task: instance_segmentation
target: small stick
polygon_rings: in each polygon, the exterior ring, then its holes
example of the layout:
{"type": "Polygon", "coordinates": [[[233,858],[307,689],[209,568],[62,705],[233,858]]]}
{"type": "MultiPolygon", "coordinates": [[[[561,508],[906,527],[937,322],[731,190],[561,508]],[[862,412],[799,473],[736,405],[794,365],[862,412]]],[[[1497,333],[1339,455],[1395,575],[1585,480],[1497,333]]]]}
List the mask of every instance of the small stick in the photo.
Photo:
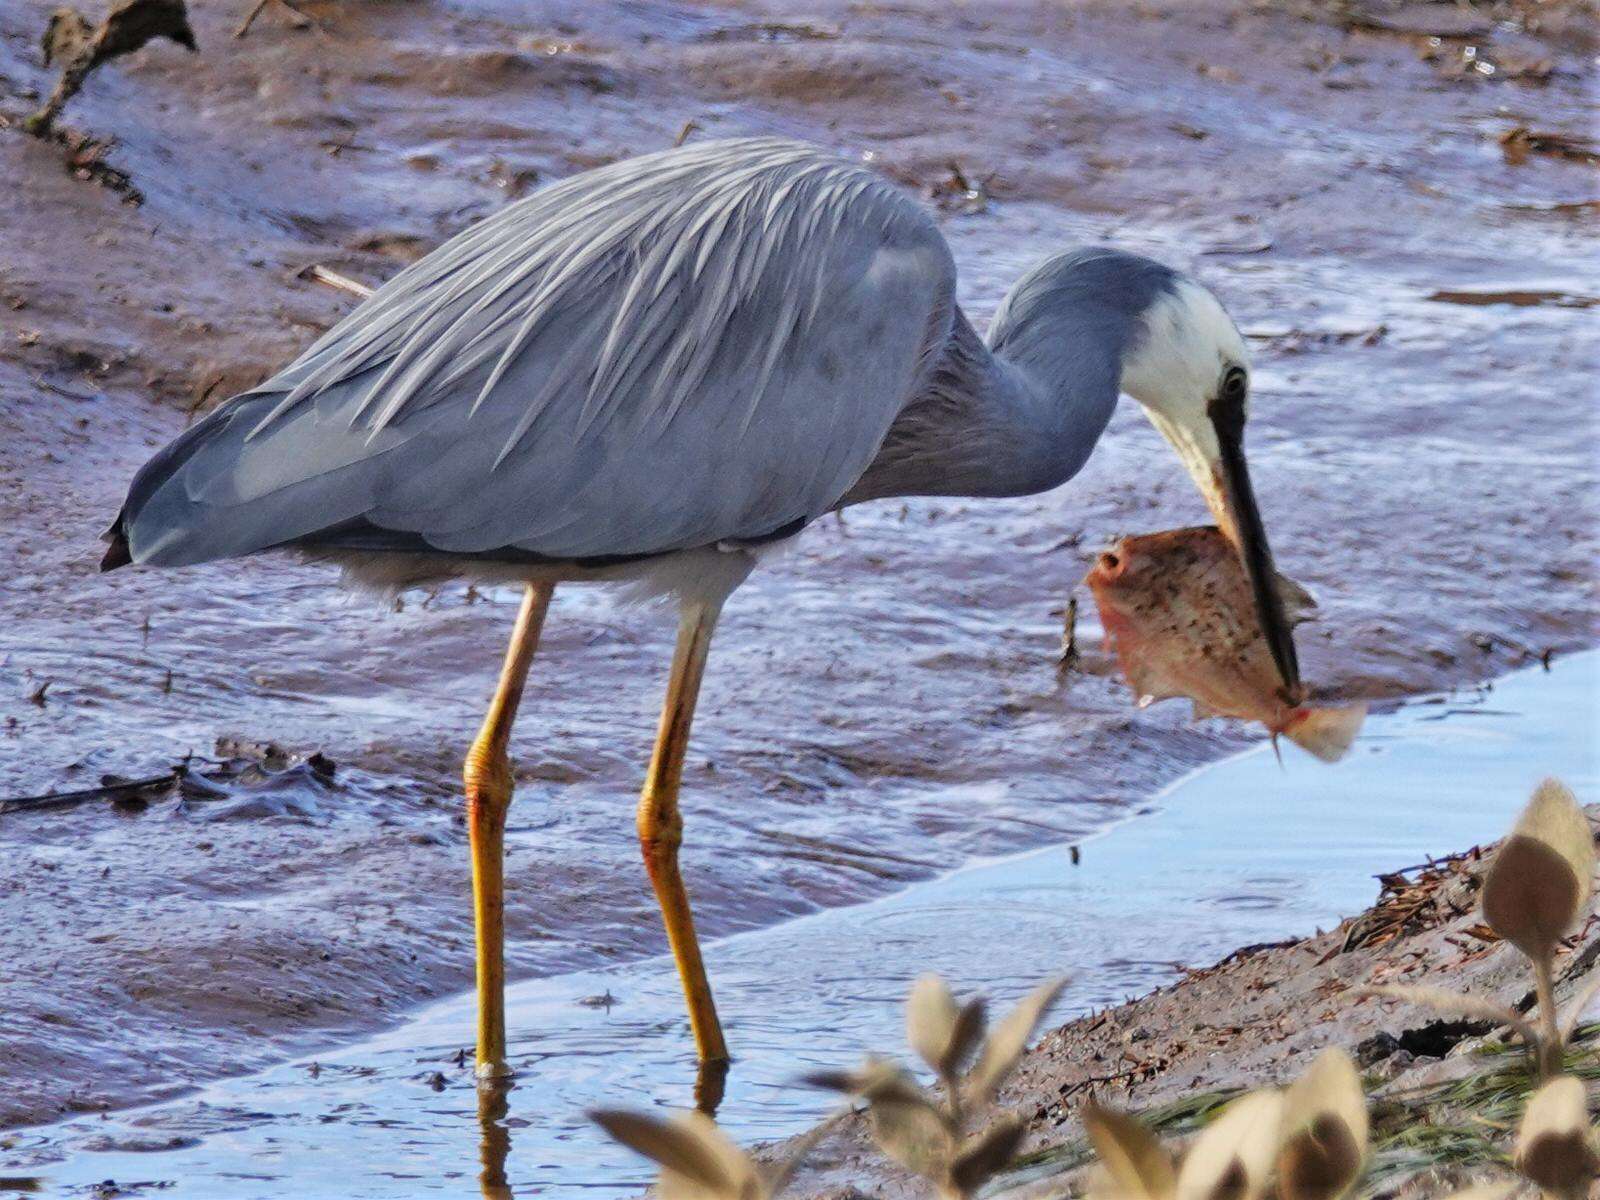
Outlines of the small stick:
{"type": "Polygon", "coordinates": [[[308,279],[357,296],[364,299],[371,296],[375,289],[349,277],[318,264],[313,264],[296,273],[298,278],[308,279]]]}
{"type": "Polygon", "coordinates": [[[1063,674],[1073,669],[1080,660],[1080,653],[1077,646],[1076,635],[1076,625],[1078,604],[1076,596],[1070,598],[1066,606],[1061,647],[1058,662],[1058,670],[1063,674]]]}
{"type": "Polygon", "coordinates": [[[96,799],[114,799],[163,785],[169,785],[182,779],[187,769],[181,766],[161,775],[120,782],[87,789],[0,800],[0,814],[16,811],[69,806],[96,799]]]}
{"type": "Polygon", "coordinates": [[[309,29],[314,23],[311,18],[297,8],[288,0],[257,0],[232,36],[237,39],[242,38],[247,34],[257,17],[271,4],[275,2],[290,13],[290,22],[295,29],[309,29]]]}

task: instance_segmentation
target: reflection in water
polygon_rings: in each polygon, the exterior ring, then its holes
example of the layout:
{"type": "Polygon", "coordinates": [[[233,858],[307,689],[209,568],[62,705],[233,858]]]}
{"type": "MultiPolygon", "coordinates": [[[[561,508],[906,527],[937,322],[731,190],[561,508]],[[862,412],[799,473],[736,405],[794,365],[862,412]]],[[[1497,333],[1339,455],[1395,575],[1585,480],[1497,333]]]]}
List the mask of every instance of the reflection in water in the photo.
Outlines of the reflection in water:
{"type": "Polygon", "coordinates": [[[898,1052],[904,1041],[901,1005],[911,978],[929,969],[1004,1006],[1049,974],[1072,977],[1058,1010],[1064,1017],[1172,982],[1184,963],[1211,962],[1238,946],[1323,927],[1373,900],[1372,870],[1497,837],[1542,776],[1560,774],[1584,797],[1600,791],[1591,727],[1600,652],[1502,679],[1492,693],[1501,713],[1431,720],[1439,705],[1424,702],[1373,717],[1346,762],[1325,768],[1290,750],[1281,769],[1265,747],[1192,774],[1163,797],[1159,810],[1084,843],[1076,865],[1063,846],[972,867],[855,908],[830,910],[708,945],[738,1069],[696,1076],[677,975],[670,956],[519,983],[506,996],[516,1086],[478,1094],[469,1061],[453,1067],[473,1010],[470,994],[435,1005],[386,1035],[320,1057],[316,1074],[297,1063],[210,1086],[190,1101],[33,1130],[13,1150],[0,1149],[0,1173],[47,1175],[60,1192],[112,1177],[170,1180],[164,1200],[266,1200],[293,1193],[307,1200],[399,1200],[464,1193],[476,1176],[486,1198],[523,1194],[581,1200],[637,1195],[649,1173],[585,1118],[592,1108],[717,1107],[720,1126],[739,1143],[790,1136],[827,1112],[827,1098],[793,1084],[804,1073],[856,1065],[866,1051],[898,1052]],[[609,1006],[583,1003],[607,993],[609,1006]]]}
{"type": "Polygon", "coordinates": [[[695,1107],[701,1112],[714,1119],[724,1099],[730,1063],[727,1059],[703,1061],[698,1064],[694,1095],[695,1107]]]}
{"type": "Polygon", "coordinates": [[[509,1112],[509,1094],[514,1085],[507,1078],[492,1078],[478,1081],[478,1111],[481,1169],[479,1178],[483,1200],[511,1200],[513,1193],[508,1181],[506,1168],[511,1146],[510,1130],[506,1122],[509,1112]]]}

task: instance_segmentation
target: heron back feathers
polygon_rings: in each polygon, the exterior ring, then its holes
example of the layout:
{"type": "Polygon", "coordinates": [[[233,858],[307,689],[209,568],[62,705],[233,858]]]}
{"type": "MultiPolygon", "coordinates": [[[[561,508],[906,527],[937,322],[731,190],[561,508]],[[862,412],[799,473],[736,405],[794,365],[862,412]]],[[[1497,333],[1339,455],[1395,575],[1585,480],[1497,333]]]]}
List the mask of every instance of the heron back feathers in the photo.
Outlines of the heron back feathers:
{"type": "Polygon", "coordinates": [[[944,348],[953,310],[954,264],[929,215],[880,177],[805,145],[771,138],[695,144],[583,173],[509,206],[402,271],[274,378],[220,407],[155,457],[137,476],[117,527],[132,561],[177,565],[278,546],[384,532],[444,552],[483,556],[511,550],[549,558],[651,554],[739,538],[757,539],[828,511],[866,469],[891,423],[944,348]]]}

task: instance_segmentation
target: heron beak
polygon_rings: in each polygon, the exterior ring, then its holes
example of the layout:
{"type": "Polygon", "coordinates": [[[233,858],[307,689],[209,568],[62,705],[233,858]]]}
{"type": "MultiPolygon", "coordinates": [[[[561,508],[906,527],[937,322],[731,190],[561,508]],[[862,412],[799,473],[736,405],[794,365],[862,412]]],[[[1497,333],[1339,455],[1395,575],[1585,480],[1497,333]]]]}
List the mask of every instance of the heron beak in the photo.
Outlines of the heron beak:
{"type": "Polygon", "coordinates": [[[1261,516],[1253,492],[1243,450],[1243,420],[1232,424],[1212,414],[1220,449],[1218,472],[1221,494],[1222,528],[1238,550],[1251,586],[1261,627],[1290,699],[1298,703],[1301,691],[1298,663],[1290,626],[1277,582],[1277,574],[1261,516]]]}
{"type": "Polygon", "coordinates": [[[1176,450],[1206,500],[1216,522],[1236,548],[1250,584],[1261,629],[1285,687],[1285,696],[1292,702],[1299,703],[1301,687],[1297,657],[1289,621],[1278,586],[1273,557],[1250,480],[1243,447],[1244,417],[1241,405],[1213,401],[1203,422],[1181,424],[1151,413],[1152,421],[1176,450]]]}

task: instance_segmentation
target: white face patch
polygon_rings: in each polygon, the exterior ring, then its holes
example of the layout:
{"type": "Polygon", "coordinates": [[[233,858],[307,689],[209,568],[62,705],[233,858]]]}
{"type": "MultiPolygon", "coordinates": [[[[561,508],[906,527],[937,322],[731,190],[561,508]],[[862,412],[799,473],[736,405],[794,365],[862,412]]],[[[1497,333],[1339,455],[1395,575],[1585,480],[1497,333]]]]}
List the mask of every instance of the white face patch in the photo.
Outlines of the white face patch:
{"type": "Polygon", "coordinates": [[[1249,366],[1248,351],[1235,325],[1215,297],[1200,284],[1183,279],[1173,291],[1158,299],[1145,316],[1147,335],[1123,363],[1121,390],[1139,401],[1152,416],[1159,414],[1186,427],[1206,419],[1206,407],[1217,388],[1226,365],[1249,366]]]}
{"type": "Polygon", "coordinates": [[[1231,518],[1226,510],[1219,477],[1220,447],[1207,409],[1215,395],[1227,365],[1248,368],[1248,352],[1238,330],[1214,296],[1199,284],[1183,279],[1174,290],[1157,301],[1146,315],[1147,336],[1123,364],[1121,390],[1138,401],[1148,417],[1177,453],[1205,499],[1219,525],[1229,529],[1231,518]]]}

